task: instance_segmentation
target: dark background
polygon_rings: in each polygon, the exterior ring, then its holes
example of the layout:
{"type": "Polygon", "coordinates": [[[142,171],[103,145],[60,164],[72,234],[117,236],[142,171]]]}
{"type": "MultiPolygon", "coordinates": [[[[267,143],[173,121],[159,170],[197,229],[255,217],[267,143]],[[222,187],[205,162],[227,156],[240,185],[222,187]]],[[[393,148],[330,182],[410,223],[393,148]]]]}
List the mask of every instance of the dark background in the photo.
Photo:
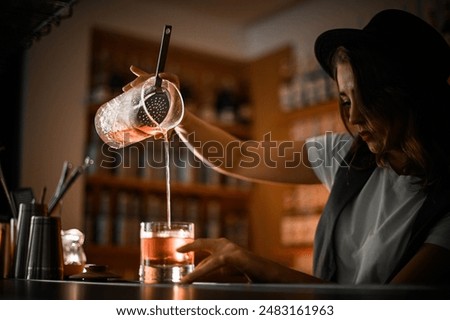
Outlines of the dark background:
{"type": "MultiPolygon", "coordinates": [[[[19,186],[20,182],[21,144],[22,120],[22,99],[24,63],[24,59],[27,49],[31,47],[33,43],[50,32],[65,19],[70,17],[72,12],[72,6],[78,1],[74,0],[2,0],[0,4],[0,59],[1,99],[0,132],[0,163],[7,186],[10,191],[16,190],[19,186]]],[[[0,191],[0,221],[8,220],[12,215],[3,186],[0,191]]]]}

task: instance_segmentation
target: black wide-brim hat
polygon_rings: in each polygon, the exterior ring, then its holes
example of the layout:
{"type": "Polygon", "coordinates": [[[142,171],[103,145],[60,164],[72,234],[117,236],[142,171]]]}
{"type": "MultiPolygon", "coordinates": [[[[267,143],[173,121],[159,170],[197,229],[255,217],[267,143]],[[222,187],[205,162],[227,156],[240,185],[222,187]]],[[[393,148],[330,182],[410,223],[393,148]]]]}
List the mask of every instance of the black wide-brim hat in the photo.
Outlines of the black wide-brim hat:
{"type": "Polygon", "coordinates": [[[450,75],[450,47],[442,35],[432,26],[418,17],[405,11],[394,9],[389,9],[377,13],[363,29],[353,29],[345,28],[329,30],[321,34],[316,40],[314,49],[317,60],[326,72],[333,78],[331,62],[333,54],[339,46],[350,48],[356,44],[360,46],[367,44],[367,48],[378,48],[387,54],[390,59],[401,66],[408,74],[424,80],[439,81],[447,81],[450,75]]]}

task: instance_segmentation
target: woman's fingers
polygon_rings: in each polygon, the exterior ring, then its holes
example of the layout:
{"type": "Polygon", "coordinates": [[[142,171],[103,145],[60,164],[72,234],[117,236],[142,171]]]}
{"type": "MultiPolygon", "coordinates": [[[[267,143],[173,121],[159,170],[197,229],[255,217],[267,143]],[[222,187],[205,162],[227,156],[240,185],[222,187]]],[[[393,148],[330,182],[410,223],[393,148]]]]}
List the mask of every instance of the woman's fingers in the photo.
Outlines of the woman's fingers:
{"type": "Polygon", "coordinates": [[[217,247],[216,243],[219,239],[212,239],[198,238],[192,242],[176,249],[178,250],[176,251],[184,253],[191,251],[198,251],[213,252],[216,247],[217,247]]]}
{"type": "MultiPolygon", "coordinates": [[[[207,275],[216,269],[220,267],[220,266],[212,254],[198,263],[192,272],[182,278],[181,281],[183,283],[191,283],[197,279],[203,277],[207,275]]],[[[192,251],[196,251],[213,252],[211,243],[215,241],[214,239],[205,239],[199,238],[190,243],[185,245],[178,248],[177,249],[178,252],[184,253],[192,251]]]]}
{"type": "Polygon", "coordinates": [[[183,283],[190,283],[196,280],[209,279],[216,277],[217,278],[223,277],[228,271],[232,269],[236,272],[236,266],[233,265],[233,257],[239,256],[239,254],[242,250],[239,246],[230,241],[225,238],[214,239],[200,238],[188,244],[178,248],[177,252],[201,251],[210,253],[211,254],[197,264],[193,272],[185,276],[182,280],[183,283]]]}
{"type": "Polygon", "coordinates": [[[136,86],[148,79],[150,76],[151,78],[151,74],[148,73],[137,67],[133,65],[131,67],[130,65],[130,70],[133,74],[137,76],[137,78],[132,81],[124,86],[122,89],[124,92],[130,90],[131,88],[136,86]]]}
{"type": "Polygon", "coordinates": [[[215,259],[206,258],[200,262],[194,269],[193,271],[182,278],[181,281],[183,283],[191,283],[195,281],[195,280],[206,276],[212,272],[220,268],[221,264],[215,259]]]}
{"type": "MultiPolygon", "coordinates": [[[[137,78],[132,81],[124,86],[123,86],[122,90],[125,92],[147,80],[149,78],[154,75],[147,72],[133,65],[130,65],[130,70],[133,74],[137,76],[137,78]]],[[[180,83],[179,78],[175,74],[167,73],[160,73],[159,75],[160,77],[169,81],[175,84],[178,88],[180,87],[180,83]]]]}
{"type": "Polygon", "coordinates": [[[125,92],[145,81],[145,80],[149,78],[143,78],[139,77],[135,79],[134,80],[127,84],[121,89],[125,92]]]}
{"type": "Polygon", "coordinates": [[[130,71],[134,74],[139,77],[140,76],[145,76],[150,77],[150,74],[137,67],[133,65],[130,66],[130,71]]]}

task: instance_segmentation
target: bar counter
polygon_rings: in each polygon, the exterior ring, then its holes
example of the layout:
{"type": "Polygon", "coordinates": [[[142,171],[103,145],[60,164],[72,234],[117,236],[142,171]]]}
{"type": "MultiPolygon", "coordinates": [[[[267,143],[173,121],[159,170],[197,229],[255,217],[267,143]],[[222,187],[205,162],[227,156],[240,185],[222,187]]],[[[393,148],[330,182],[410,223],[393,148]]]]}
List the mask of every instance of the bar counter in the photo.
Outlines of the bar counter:
{"type": "Polygon", "coordinates": [[[420,299],[445,300],[450,299],[450,287],[444,287],[365,285],[354,286],[338,285],[269,284],[225,283],[196,283],[188,285],[156,284],[144,284],[136,282],[96,282],[2,279],[0,283],[0,300],[135,300],[254,300],[297,300],[301,299],[338,300],[346,299],[357,300],[401,300],[420,299]]]}

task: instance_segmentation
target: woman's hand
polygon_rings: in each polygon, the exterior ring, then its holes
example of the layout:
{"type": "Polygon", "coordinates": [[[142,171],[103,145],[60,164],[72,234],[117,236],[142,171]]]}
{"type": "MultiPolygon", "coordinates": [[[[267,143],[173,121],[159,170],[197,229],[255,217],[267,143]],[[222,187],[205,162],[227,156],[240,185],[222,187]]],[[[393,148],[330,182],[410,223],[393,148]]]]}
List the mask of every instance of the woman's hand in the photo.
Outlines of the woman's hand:
{"type": "Polygon", "coordinates": [[[267,283],[324,283],[324,281],[311,275],[295,270],[257,255],[246,249],[224,238],[218,239],[198,239],[188,244],[177,249],[177,251],[185,253],[191,251],[202,251],[210,254],[196,266],[192,272],[181,279],[181,283],[191,283],[195,281],[208,281],[212,279],[211,276],[215,276],[218,282],[223,282],[229,279],[230,271],[232,271],[233,279],[236,279],[237,271],[241,277],[239,283],[245,277],[246,282],[267,283]]]}
{"type": "MultiPolygon", "coordinates": [[[[134,87],[137,86],[151,77],[155,75],[154,74],[150,74],[144,71],[137,67],[132,65],[129,70],[138,77],[132,81],[124,86],[122,89],[124,92],[129,90],[134,87]]],[[[177,86],[177,88],[180,88],[180,84],[179,79],[176,75],[168,73],[161,73],[158,75],[162,78],[167,80],[171,82],[177,86]]]]}
{"type": "Polygon", "coordinates": [[[209,253],[209,255],[205,258],[195,267],[194,271],[182,278],[182,283],[191,283],[197,280],[207,281],[212,280],[218,282],[223,282],[223,281],[231,278],[236,281],[243,282],[244,276],[239,269],[240,261],[246,257],[248,251],[225,238],[218,239],[198,239],[184,246],[180,247],[177,251],[185,253],[192,251],[209,253]]]}

